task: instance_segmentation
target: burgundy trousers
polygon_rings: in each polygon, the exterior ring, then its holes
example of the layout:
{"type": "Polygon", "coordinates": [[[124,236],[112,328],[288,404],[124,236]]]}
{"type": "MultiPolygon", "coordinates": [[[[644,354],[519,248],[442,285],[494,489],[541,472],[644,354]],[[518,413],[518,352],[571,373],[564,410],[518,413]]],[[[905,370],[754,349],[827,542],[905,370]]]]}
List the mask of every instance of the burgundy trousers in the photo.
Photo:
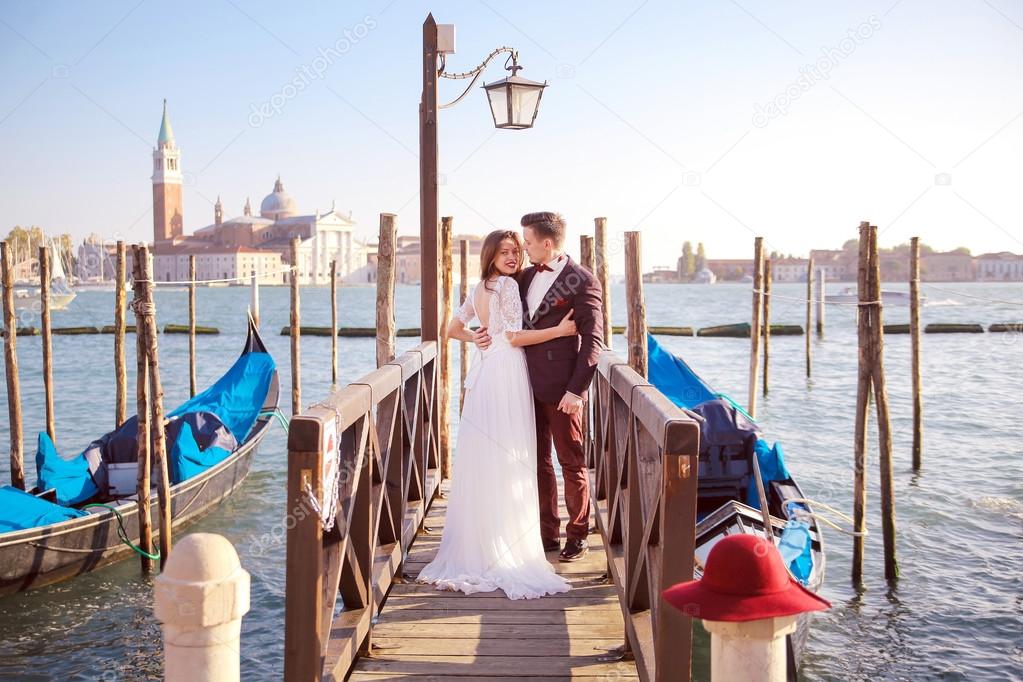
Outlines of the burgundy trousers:
{"type": "Polygon", "coordinates": [[[568,415],[558,410],[556,403],[546,403],[534,400],[537,434],[537,470],[541,534],[543,540],[554,540],[560,538],[560,523],[557,482],[551,456],[552,439],[563,474],[565,502],[569,517],[566,529],[567,539],[586,539],[588,534],[590,509],[589,476],[585,461],[582,430],[582,414],[568,415]]]}

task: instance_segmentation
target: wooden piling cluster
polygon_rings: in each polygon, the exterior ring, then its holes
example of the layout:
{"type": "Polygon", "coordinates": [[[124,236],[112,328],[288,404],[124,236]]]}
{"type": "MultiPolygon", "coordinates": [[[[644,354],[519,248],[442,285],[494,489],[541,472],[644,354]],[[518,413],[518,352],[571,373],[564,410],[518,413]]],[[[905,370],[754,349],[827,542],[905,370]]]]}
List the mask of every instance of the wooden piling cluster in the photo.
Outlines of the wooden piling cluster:
{"type": "MultiPolygon", "coordinates": [[[[161,567],[165,567],[171,548],[171,505],[169,471],[164,423],[163,391],[159,368],[156,314],[153,296],[153,282],[148,246],[138,245],[133,247],[133,287],[134,299],[132,303],[136,318],[137,395],[138,409],[138,487],[140,531],[140,546],[144,552],[152,553],[151,528],[147,528],[150,516],[149,492],[151,480],[150,459],[156,464],[159,516],[159,536],[161,567]]],[[[145,572],[152,569],[151,560],[142,555],[142,567],[145,572]]]]}
{"type": "Polygon", "coordinates": [[[885,572],[886,579],[896,579],[899,573],[895,548],[895,520],[892,457],[892,436],[883,355],[883,305],[881,300],[880,267],[877,249],[877,227],[862,221],[860,228],[858,275],[859,309],[857,320],[858,338],[858,364],[854,443],[854,530],[861,534],[854,536],[852,575],[854,583],[861,584],[863,571],[866,493],[866,457],[868,412],[871,394],[874,400],[878,424],[880,485],[885,572]]]}

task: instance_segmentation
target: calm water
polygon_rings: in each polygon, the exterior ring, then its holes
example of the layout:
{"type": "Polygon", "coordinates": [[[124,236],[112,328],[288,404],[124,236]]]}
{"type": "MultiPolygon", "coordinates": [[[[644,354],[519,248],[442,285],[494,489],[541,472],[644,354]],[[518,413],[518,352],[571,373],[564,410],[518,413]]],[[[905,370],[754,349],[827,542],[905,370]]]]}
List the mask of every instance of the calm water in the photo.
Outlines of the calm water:
{"type": "MultiPolygon", "coordinates": [[[[851,540],[828,532],[826,596],[835,606],[815,619],[803,669],[808,679],[920,678],[1017,678],[1023,676],[1023,482],[1020,379],[1023,362],[1023,334],[924,335],[925,469],[916,476],[910,469],[911,420],[908,335],[889,335],[885,346],[893,426],[901,579],[893,586],[883,580],[877,485],[876,435],[871,434],[868,550],[865,591],[857,592],[849,583],[851,540]]],[[[136,562],[128,561],[69,582],[0,600],[0,678],[110,680],[158,677],[161,672],[160,632],[151,612],[151,583],[139,577],[136,562]]],[[[808,496],[851,511],[852,445],[856,352],[852,307],[828,306],[826,338],[814,340],[814,377],[805,380],[802,337],[773,338],[770,395],[759,403],[760,422],[770,438],[784,442],[790,468],[808,496]]],[[[243,624],[242,663],[244,679],[279,679],[282,673],[283,635],[285,436],[278,427],[265,439],[246,483],[221,508],[191,528],[225,534],[235,545],[253,579],[251,609],[243,624]]],[[[54,337],[58,448],[71,455],[113,424],[112,336],[54,337]]],[[[650,324],[702,326],[749,320],[749,285],[657,285],[646,288],[650,324]]],[[[247,289],[200,289],[198,324],[220,326],[222,335],[199,338],[199,385],[211,383],[233,360],[243,341],[247,289]]],[[[748,340],[665,337],[661,344],[681,355],[718,390],[745,398],[748,340]]],[[[1004,322],[1023,319],[1023,305],[990,303],[929,288],[923,321],[1004,322]]],[[[18,338],[30,480],[33,475],[34,434],[44,428],[39,338],[18,338]]],[[[288,339],[276,334],[287,322],[287,289],[261,290],[264,338],[288,384],[288,339]]],[[[302,338],[303,403],[322,399],[329,385],[329,338],[302,338]]],[[[168,406],[187,398],[187,336],[160,337],[161,363],[168,406]]],[[[67,311],[54,314],[54,326],[111,324],[112,292],[84,291],[67,311]]],[[[366,287],[341,290],[342,325],[373,326],[374,292],[366,287]]],[[[348,383],[373,365],[373,340],[341,339],[342,380],[348,383]]],[[[983,298],[1023,303],[1022,284],[961,284],[940,286],[983,298]]],[[[329,293],[323,289],[302,292],[303,324],[329,325],[329,293]]],[[[159,324],[186,322],[186,293],[161,290],[157,298],[159,324]]],[[[418,288],[401,287],[397,291],[398,326],[418,326],[418,288]]],[[[776,298],[771,316],[774,322],[803,324],[804,303],[776,298]]],[[[613,288],[614,323],[624,323],[623,287],[613,288]]],[[[778,296],[801,297],[805,285],[775,285],[778,296]]],[[[886,322],[907,321],[907,309],[887,308],[886,322]]],[[[0,418],[0,443],[8,442],[6,416],[0,418]]],[[[8,480],[8,462],[2,461],[0,479],[8,480]]],[[[418,340],[399,339],[399,352],[418,340]]]]}

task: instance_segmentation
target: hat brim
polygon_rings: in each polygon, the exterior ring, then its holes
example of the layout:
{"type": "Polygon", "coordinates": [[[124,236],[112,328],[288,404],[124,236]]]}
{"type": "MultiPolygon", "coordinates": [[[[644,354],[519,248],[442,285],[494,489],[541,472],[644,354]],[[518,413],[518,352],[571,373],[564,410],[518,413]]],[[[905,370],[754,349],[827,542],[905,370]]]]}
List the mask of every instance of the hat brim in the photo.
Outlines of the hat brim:
{"type": "Polygon", "coordinates": [[[700,579],[674,585],[662,593],[667,602],[689,616],[705,620],[731,622],[741,622],[793,615],[806,612],[826,610],[831,606],[830,602],[809,591],[790,577],[788,588],[778,593],[759,595],[735,595],[718,593],[708,589],[700,579]]]}

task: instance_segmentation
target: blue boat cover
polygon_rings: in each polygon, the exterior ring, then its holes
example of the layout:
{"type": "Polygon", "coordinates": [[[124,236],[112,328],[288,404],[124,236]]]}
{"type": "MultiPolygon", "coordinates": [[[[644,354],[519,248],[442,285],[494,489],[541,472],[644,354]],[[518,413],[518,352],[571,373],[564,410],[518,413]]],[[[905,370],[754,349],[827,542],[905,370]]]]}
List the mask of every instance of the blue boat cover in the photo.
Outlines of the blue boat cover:
{"type": "Polygon", "coordinates": [[[60,522],[87,515],[87,513],[79,510],[59,505],[42,499],[11,486],[2,486],[0,490],[0,509],[4,510],[0,518],[0,533],[16,531],[60,522]]]}
{"type": "MultiPolygon", "coordinates": [[[[37,478],[37,487],[42,491],[55,488],[58,503],[66,505],[71,505],[86,501],[96,495],[99,490],[90,473],[90,465],[84,452],[70,459],[63,459],[58,453],[53,442],[46,432],[39,432],[36,458],[37,478]]],[[[0,522],[5,521],[7,515],[5,511],[0,522]]]]}
{"type": "Polygon", "coordinates": [[[210,412],[216,415],[229,429],[239,443],[244,442],[257,418],[269,391],[275,368],[274,360],[268,353],[253,351],[242,354],[228,371],[209,388],[190,399],[170,413],[167,417],[174,417],[193,412],[210,412]]]}
{"type": "MultiPolygon", "coordinates": [[[[226,458],[247,436],[258,417],[273,380],[275,364],[268,352],[250,351],[241,355],[227,372],[210,387],[187,401],[167,415],[171,421],[167,428],[170,475],[172,484],[177,484],[208,469],[226,458]],[[229,433],[221,433],[225,426],[229,433]]],[[[137,462],[137,417],[133,416],[118,428],[95,441],[75,458],[62,459],[47,434],[40,432],[36,460],[39,489],[55,488],[60,504],[78,504],[106,490],[107,481],[104,462],[137,462]]]]}
{"type": "Polygon", "coordinates": [[[653,336],[648,334],[648,373],[650,382],[675,404],[685,409],[691,409],[699,404],[717,397],[716,393],[680,358],[662,349],[653,336]]]}
{"type": "Polygon", "coordinates": [[[214,445],[202,449],[197,441],[191,425],[186,421],[182,421],[181,428],[176,438],[169,456],[171,481],[175,484],[202,473],[225,459],[231,454],[231,450],[214,445]]]}

